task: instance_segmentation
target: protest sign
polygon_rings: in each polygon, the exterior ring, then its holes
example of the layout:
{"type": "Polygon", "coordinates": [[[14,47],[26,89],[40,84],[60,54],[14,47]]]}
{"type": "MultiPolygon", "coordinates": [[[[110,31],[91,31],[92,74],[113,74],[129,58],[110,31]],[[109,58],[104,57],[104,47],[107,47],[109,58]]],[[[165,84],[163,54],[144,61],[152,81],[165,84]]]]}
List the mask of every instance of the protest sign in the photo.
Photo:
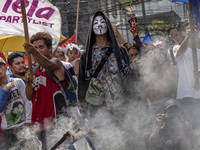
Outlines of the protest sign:
{"type": "MultiPolygon", "coordinates": [[[[53,50],[55,49],[58,44],[60,40],[61,32],[61,19],[59,10],[47,0],[24,0],[27,17],[27,20],[29,32],[29,36],[31,36],[37,32],[47,32],[51,34],[53,38],[53,50]]],[[[22,15],[21,8],[20,0],[1,0],[0,11],[0,35],[15,35],[24,36],[24,32],[22,15]]]]}

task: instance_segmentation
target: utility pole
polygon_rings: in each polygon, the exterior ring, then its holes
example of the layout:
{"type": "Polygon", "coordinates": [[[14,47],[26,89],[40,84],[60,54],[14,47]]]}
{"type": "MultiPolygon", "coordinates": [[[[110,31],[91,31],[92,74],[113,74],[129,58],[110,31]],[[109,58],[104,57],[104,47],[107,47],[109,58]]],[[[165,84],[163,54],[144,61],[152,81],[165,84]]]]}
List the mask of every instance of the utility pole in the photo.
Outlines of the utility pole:
{"type": "MultiPolygon", "coordinates": [[[[191,39],[192,44],[191,49],[192,47],[193,64],[194,72],[198,72],[198,59],[197,55],[196,42],[196,37],[193,36],[191,39]]],[[[194,30],[194,25],[193,10],[193,5],[192,0],[188,0],[189,12],[189,17],[190,27],[193,32],[194,30]]],[[[199,86],[199,79],[196,75],[195,77],[195,87],[194,87],[197,91],[200,87],[199,86]]]]}
{"type": "Polygon", "coordinates": [[[99,10],[101,11],[101,1],[99,0],[98,1],[99,10]]]}
{"type": "MultiPolygon", "coordinates": [[[[141,0],[142,6],[142,10],[144,22],[144,26],[145,28],[147,24],[146,21],[146,13],[145,9],[144,0],[141,0]]],[[[146,35],[146,31],[145,29],[145,33],[146,35]]]]}

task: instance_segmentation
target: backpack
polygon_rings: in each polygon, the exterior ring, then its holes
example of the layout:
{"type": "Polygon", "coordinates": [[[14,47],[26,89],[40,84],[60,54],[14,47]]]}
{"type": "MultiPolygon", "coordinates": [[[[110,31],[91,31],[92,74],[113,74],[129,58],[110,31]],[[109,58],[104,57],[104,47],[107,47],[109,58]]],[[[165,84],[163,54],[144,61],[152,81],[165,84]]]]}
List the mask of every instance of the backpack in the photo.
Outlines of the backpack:
{"type": "MultiPolygon", "coordinates": [[[[76,106],[77,100],[76,92],[77,84],[76,80],[72,77],[70,71],[69,73],[68,69],[63,66],[65,71],[65,77],[66,83],[67,87],[66,85],[66,90],[64,90],[59,80],[55,74],[51,71],[46,69],[47,76],[58,85],[61,91],[64,98],[65,103],[67,107],[72,106],[76,106]]],[[[34,69],[33,72],[33,74],[35,74],[39,66],[38,64],[34,69]]]]}

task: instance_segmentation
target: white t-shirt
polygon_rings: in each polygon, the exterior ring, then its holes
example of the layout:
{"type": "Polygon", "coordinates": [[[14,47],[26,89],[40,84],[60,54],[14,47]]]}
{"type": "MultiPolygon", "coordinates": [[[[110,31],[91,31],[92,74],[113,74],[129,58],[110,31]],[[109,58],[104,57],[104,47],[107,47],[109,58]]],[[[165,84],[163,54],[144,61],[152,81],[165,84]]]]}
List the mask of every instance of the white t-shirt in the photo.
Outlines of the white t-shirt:
{"type": "Polygon", "coordinates": [[[6,107],[5,109],[0,115],[2,118],[1,128],[4,130],[5,130],[22,126],[23,125],[26,123],[31,123],[32,104],[31,103],[26,97],[25,92],[25,85],[23,80],[19,78],[9,78],[10,83],[12,81],[15,85],[15,87],[11,89],[10,94],[8,98],[6,107]]]}
{"type": "MultiPolygon", "coordinates": [[[[200,90],[195,90],[194,88],[195,82],[193,70],[193,64],[192,49],[190,48],[188,48],[184,54],[180,56],[177,56],[176,55],[177,53],[178,48],[180,47],[179,45],[175,45],[173,49],[174,55],[175,56],[176,56],[176,59],[178,66],[179,71],[179,75],[177,91],[177,99],[180,99],[188,97],[199,98],[200,98],[200,90]]],[[[200,70],[200,49],[197,48],[197,51],[198,65],[199,63],[198,67],[200,70]]]]}

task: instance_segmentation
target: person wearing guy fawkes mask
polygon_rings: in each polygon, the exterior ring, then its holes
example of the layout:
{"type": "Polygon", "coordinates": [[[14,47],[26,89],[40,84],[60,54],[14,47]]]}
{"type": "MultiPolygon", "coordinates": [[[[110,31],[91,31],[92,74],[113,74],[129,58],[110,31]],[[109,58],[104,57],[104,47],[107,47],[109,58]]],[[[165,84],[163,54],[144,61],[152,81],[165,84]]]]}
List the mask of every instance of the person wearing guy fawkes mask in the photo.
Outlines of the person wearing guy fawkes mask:
{"type": "Polygon", "coordinates": [[[158,114],[156,118],[157,124],[155,129],[152,133],[149,139],[148,148],[148,150],[188,150],[192,149],[190,144],[191,142],[189,137],[188,137],[191,126],[189,123],[184,120],[184,113],[181,107],[181,105],[179,101],[174,99],[169,99],[171,100],[166,101],[163,107],[164,108],[164,112],[162,114],[158,114]]]}
{"type": "MultiPolygon", "coordinates": [[[[119,112],[123,112],[125,109],[121,107],[127,102],[127,97],[134,94],[133,85],[129,88],[129,84],[136,79],[135,73],[134,72],[133,65],[125,49],[122,50],[118,45],[112,26],[109,20],[106,15],[102,12],[98,10],[91,19],[87,41],[86,50],[81,56],[79,70],[78,93],[78,97],[80,102],[86,109],[84,110],[91,110],[96,111],[100,106],[112,113],[119,112]],[[99,79],[104,88],[105,92],[105,99],[103,103],[99,106],[92,105],[86,102],[85,98],[89,83],[95,71],[108,49],[111,49],[111,52],[107,60],[103,66],[98,74],[97,79],[99,79]],[[127,89],[131,90],[127,95],[127,89]]],[[[94,113],[93,111],[89,113],[94,113]]],[[[117,117],[120,118],[120,116],[117,117]]]]}

